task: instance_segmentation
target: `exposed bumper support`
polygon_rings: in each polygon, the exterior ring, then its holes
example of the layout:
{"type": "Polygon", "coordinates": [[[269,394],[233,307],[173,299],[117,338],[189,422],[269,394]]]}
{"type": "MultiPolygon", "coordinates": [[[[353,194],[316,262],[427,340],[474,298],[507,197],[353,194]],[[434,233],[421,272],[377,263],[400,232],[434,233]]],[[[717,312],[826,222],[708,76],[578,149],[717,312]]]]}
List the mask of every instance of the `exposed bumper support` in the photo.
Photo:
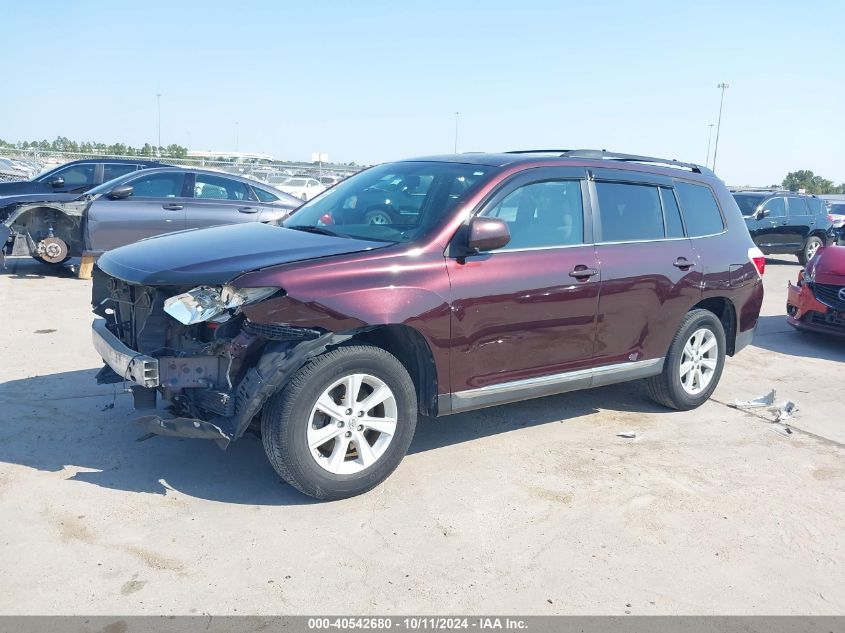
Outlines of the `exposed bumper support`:
{"type": "Polygon", "coordinates": [[[93,345],[106,363],[110,367],[121,377],[144,387],[157,387],[159,383],[159,361],[155,358],[136,352],[125,345],[106,327],[106,321],[102,319],[95,319],[92,324],[92,333],[93,345]]]}
{"type": "Polygon", "coordinates": [[[231,435],[226,433],[221,427],[211,422],[199,419],[179,417],[173,418],[163,418],[157,415],[140,416],[135,420],[145,431],[160,435],[199,439],[208,439],[217,441],[220,447],[225,449],[231,440],[231,435]]]}

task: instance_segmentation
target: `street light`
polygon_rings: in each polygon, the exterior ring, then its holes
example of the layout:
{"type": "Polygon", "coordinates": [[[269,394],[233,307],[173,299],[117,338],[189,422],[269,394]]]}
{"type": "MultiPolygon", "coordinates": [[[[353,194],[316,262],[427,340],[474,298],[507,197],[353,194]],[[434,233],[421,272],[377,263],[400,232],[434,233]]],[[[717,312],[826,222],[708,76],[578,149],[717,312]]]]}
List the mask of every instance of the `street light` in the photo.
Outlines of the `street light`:
{"type": "Polygon", "coordinates": [[[710,151],[712,135],[714,124],[710,123],[711,124],[707,124],[709,131],[708,136],[707,151],[705,165],[706,168],[709,164],[710,151]]]}
{"type": "Polygon", "coordinates": [[[727,82],[723,82],[718,84],[717,88],[721,89],[720,104],[715,146],[714,150],[712,168],[715,172],[716,163],[720,134],[720,128],[722,115],[722,111],[725,91],[730,86],[727,82]]]}
{"type": "Polygon", "coordinates": [[[460,112],[455,111],[455,122],[454,145],[454,153],[457,154],[458,138],[458,124],[460,112]]]}
{"type": "Polygon", "coordinates": [[[158,146],[157,153],[160,158],[161,154],[161,110],[160,105],[161,93],[156,93],[157,100],[158,122],[158,146]]]}

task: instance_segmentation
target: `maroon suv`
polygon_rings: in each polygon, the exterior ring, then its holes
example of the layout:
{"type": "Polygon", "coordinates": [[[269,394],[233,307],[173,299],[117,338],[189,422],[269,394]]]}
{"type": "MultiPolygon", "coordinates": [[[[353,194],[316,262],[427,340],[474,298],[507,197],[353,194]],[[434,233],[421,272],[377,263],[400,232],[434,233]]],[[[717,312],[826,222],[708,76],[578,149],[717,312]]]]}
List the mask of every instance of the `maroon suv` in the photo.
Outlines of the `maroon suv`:
{"type": "Polygon", "coordinates": [[[93,291],[93,342],[107,364],[98,375],[99,382],[131,381],[142,427],[157,434],[214,439],[223,447],[251,428],[260,433],[270,462],[284,479],[303,492],[323,500],[351,496],[375,487],[397,467],[412,440],[418,414],[435,416],[640,378],[655,401],[674,409],[692,409],[707,400],[719,381],[725,359],[751,342],[763,296],[763,261],[730,194],[712,172],[698,165],[590,150],[436,156],[387,164],[361,172],[307,203],[280,227],[255,223],[182,232],[143,241],[109,252],[100,259],[93,291]],[[391,190],[415,203],[377,214],[391,200],[368,194],[374,190],[391,190]],[[168,403],[157,408],[157,393],[168,403]]]}

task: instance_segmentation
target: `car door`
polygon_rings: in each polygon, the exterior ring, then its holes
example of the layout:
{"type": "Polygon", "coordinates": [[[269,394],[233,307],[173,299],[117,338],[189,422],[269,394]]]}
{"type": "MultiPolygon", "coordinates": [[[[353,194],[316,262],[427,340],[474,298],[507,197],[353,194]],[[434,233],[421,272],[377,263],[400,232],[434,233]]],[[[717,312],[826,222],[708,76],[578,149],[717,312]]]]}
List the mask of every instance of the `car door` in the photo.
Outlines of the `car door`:
{"type": "Polygon", "coordinates": [[[120,183],[134,187],[132,193],[128,198],[114,199],[105,194],[92,202],[87,212],[87,232],[89,249],[97,251],[104,251],[134,242],[144,238],[185,229],[185,209],[190,200],[186,196],[185,171],[157,171],[152,173],[143,173],[120,183]]]}
{"type": "Polygon", "coordinates": [[[262,205],[254,199],[250,187],[241,181],[220,175],[198,172],[190,174],[193,178],[192,197],[187,205],[186,222],[187,228],[200,228],[224,224],[231,224],[258,220],[262,205]]]}
{"type": "Polygon", "coordinates": [[[755,243],[765,252],[776,252],[784,248],[787,220],[785,198],[781,196],[776,196],[765,201],[753,216],[749,217],[746,221],[751,236],[755,243]]]}
{"type": "MultiPolygon", "coordinates": [[[[468,408],[471,396],[462,397],[460,393],[493,386],[507,390],[508,384],[539,376],[552,376],[590,367],[593,349],[599,289],[599,274],[588,211],[585,170],[578,168],[542,168],[531,170],[508,181],[480,211],[480,215],[499,218],[506,222],[511,232],[511,241],[503,248],[474,255],[446,258],[452,291],[452,325],[451,384],[453,409],[468,408]]],[[[590,378],[585,374],[583,384],[574,386],[587,386],[590,378]]]]}
{"type": "Polygon", "coordinates": [[[787,220],[785,225],[784,238],[784,243],[788,248],[797,250],[801,248],[812,229],[815,225],[815,218],[812,214],[805,198],[790,195],[787,199],[787,220]]]}
{"type": "Polygon", "coordinates": [[[601,275],[601,291],[599,299],[594,360],[597,366],[652,361],[664,357],[682,316],[701,298],[700,262],[690,241],[685,234],[672,181],[658,176],[646,176],[620,170],[596,169],[591,184],[596,252],[601,275]]]}

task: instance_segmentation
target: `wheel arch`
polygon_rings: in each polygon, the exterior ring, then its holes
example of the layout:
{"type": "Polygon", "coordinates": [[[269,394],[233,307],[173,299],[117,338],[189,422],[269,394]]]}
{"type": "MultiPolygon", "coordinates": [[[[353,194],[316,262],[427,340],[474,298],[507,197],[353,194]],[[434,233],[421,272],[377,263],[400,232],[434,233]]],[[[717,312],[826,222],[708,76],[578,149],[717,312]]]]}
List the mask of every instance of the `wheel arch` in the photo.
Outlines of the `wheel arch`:
{"type": "Polygon", "coordinates": [[[404,324],[393,324],[371,327],[356,333],[343,345],[356,345],[365,344],[380,348],[395,356],[408,372],[416,388],[419,412],[424,415],[436,415],[437,411],[438,376],[433,353],[424,335],[414,328],[404,324]]]}
{"type": "Polygon", "coordinates": [[[690,308],[690,311],[698,309],[704,309],[714,314],[721,322],[725,332],[726,348],[726,355],[733,356],[736,350],[737,320],[736,309],[732,301],[728,297],[722,296],[715,296],[704,299],[690,308]]]}

